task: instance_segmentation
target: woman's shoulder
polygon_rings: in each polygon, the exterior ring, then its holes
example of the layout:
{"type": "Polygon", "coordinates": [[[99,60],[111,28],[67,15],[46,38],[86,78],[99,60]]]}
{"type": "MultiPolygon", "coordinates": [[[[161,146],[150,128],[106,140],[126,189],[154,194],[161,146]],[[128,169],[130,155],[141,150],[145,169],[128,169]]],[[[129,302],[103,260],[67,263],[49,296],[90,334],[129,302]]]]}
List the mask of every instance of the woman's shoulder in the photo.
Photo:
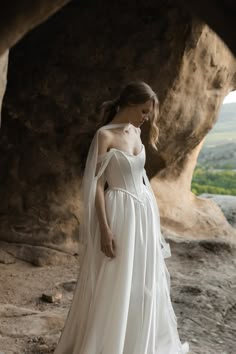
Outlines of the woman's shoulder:
{"type": "Polygon", "coordinates": [[[105,129],[103,129],[98,131],[98,143],[99,149],[106,151],[109,145],[114,137],[112,131],[105,129]]]}
{"type": "Polygon", "coordinates": [[[98,135],[98,139],[109,139],[113,134],[111,130],[107,129],[99,129],[97,133],[98,135]]]}

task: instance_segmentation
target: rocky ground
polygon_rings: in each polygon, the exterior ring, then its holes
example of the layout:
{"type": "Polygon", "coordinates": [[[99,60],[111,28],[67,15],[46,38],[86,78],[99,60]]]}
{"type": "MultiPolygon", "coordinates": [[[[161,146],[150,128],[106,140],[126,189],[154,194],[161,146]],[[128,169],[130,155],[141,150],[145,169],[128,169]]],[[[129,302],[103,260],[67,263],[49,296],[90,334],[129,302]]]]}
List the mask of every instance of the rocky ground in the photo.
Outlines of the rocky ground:
{"type": "MultiPolygon", "coordinates": [[[[175,312],[177,316],[180,336],[183,341],[189,341],[191,354],[236,354],[236,341],[235,337],[236,325],[236,246],[230,245],[224,240],[216,242],[207,240],[197,241],[179,241],[169,240],[173,256],[165,261],[171,275],[171,295],[175,312]]],[[[0,300],[0,354],[42,354],[53,353],[73,295],[73,291],[79,272],[79,261],[78,256],[70,257],[61,265],[37,267],[12,257],[8,252],[0,251],[0,281],[1,285],[0,300]]],[[[236,197],[230,200],[230,205],[220,197],[219,205],[223,203],[228,220],[236,227],[236,197]]]]}

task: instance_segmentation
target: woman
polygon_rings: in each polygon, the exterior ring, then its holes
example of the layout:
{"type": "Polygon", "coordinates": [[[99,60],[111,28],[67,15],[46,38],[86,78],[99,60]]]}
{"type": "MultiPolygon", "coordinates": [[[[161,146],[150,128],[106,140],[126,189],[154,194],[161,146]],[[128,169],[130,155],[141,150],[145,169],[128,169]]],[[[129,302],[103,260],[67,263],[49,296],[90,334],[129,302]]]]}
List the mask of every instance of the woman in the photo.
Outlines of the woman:
{"type": "Polygon", "coordinates": [[[158,137],[157,117],[158,113],[158,101],[155,92],[145,82],[131,82],[122,91],[119,97],[113,101],[105,102],[102,106],[103,125],[98,129],[91,143],[82,182],[82,195],[84,206],[84,213],[80,227],[80,240],[84,245],[84,251],[79,278],[70,309],[59,343],[54,354],[181,354],[188,353],[189,347],[187,342],[181,344],[177,329],[177,322],[170,299],[170,277],[163,258],[170,257],[170,249],[160,232],[160,220],[158,207],[144,168],[146,155],[140,136],[142,124],[149,119],[150,126],[149,143],[155,150],[158,137]]]}

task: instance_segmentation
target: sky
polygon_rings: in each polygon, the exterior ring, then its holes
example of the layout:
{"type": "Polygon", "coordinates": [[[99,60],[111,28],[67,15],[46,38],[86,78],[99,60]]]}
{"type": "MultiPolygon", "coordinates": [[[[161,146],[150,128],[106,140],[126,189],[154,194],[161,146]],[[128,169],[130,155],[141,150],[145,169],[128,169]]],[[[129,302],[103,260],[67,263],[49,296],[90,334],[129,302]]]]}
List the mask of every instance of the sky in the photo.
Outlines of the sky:
{"type": "Polygon", "coordinates": [[[236,102],[236,91],[232,91],[231,93],[226,96],[223,102],[223,104],[228,103],[236,102]]]}

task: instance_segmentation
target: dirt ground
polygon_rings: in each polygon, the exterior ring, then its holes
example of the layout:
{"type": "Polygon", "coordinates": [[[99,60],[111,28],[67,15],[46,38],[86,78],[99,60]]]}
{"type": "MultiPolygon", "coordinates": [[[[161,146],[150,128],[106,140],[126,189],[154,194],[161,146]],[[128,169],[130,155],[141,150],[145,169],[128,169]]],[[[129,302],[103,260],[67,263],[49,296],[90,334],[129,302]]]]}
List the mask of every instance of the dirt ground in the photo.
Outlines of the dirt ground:
{"type": "MultiPolygon", "coordinates": [[[[193,243],[182,242],[178,244],[170,241],[173,256],[165,261],[171,275],[171,295],[175,311],[178,319],[179,331],[182,341],[188,340],[193,354],[235,354],[236,344],[235,334],[236,328],[236,249],[229,246],[225,243],[214,243],[205,241],[193,243]]],[[[50,326],[44,324],[45,329],[37,325],[37,330],[31,333],[23,320],[26,316],[35,316],[34,310],[49,314],[48,320],[53,318],[50,314],[58,314],[65,316],[68,310],[73,294],[73,288],[79,272],[79,264],[78,257],[72,257],[70,262],[59,266],[36,267],[19,260],[12,264],[0,264],[0,279],[1,285],[0,301],[1,305],[0,314],[2,318],[0,328],[0,353],[35,354],[52,353],[59,338],[61,322],[56,318],[50,326]],[[43,293],[50,294],[56,291],[62,292],[62,299],[58,302],[50,303],[44,302],[41,298],[43,293]],[[4,305],[15,305],[14,309],[6,314],[3,310],[4,305]],[[13,328],[16,323],[19,319],[18,327],[22,325],[22,332],[18,332],[13,328]],[[20,309],[30,309],[29,314],[20,312],[20,309]],[[67,290],[62,285],[66,283],[68,285],[67,290]]],[[[30,323],[35,323],[32,318],[30,323]]]]}
{"type": "MultiPolygon", "coordinates": [[[[190,354],[236,354],[236,247],[222,241],[215,242],[211,241],[191,241],[185,240],[177,243],[169,238],[172,253],[172,257],[165,260],[171,276],[171,296],[173,305],[177,318],[180,337],[183,342],[188,341],[190,345],[190,354]]],[[[51,266],[37,267],[28,263],[12,257],[11,261],[7,264],[1,262],[5,255],[0,251],[0,258],[0,354],[40,354],[53,353],[59,338],[62,327],[73,296],[73,292],[79,273],[79,256],[74,256],[67,260],[64,264],[51,266]],[[61,294],[61,299],[51,303],[45,301],[41,298],[42,294],[52,295],[61,294]]]]}

